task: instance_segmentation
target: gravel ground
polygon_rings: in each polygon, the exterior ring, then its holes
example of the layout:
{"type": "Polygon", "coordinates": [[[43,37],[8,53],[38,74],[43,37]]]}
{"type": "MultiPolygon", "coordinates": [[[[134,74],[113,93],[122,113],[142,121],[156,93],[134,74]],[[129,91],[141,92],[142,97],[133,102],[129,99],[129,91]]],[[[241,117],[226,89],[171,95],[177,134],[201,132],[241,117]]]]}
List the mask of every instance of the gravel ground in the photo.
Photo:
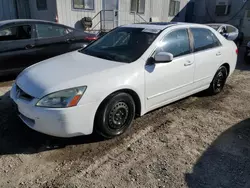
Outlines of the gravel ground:
{"type": "Polygon", "coordinates": [[[12,108],[8,90],[12,82],[4,82],[0,84],[0,174],[0,187],[86,187],[167,187],[176,188],[180,187],[197,188],[215,188],[220,187],[227,188],[250,187],[250,97],[250,65],[239,63],[238,68],[229,80],[223,92],[216,96],[208,96],[196,95],[159,109],[135,120],[134,125],[125,135],[111,140],[101,140],[98,136],[94,135],[69,139],[62,139],[50,137],[33,131],[26,127],[16,116],[12,108]]]}

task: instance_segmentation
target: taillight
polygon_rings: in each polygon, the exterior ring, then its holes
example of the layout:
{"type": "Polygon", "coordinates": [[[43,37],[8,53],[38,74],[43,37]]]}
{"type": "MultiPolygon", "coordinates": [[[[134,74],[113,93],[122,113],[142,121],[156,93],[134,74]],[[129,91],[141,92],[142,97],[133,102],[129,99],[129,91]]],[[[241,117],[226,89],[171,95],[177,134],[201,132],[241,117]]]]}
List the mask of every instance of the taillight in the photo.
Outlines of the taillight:
{"type": "Polygon", "coordinates": [[[99,38],[95,36],[93,37],[88,36],[88,37],[83,38],[88,41],[93,41],[98,39],[99,38]]]}
{"type": "Polygon", "coordinates": [[[239,52],[238,48],[237,47],[236,52],[237,56],[239,52]]]}

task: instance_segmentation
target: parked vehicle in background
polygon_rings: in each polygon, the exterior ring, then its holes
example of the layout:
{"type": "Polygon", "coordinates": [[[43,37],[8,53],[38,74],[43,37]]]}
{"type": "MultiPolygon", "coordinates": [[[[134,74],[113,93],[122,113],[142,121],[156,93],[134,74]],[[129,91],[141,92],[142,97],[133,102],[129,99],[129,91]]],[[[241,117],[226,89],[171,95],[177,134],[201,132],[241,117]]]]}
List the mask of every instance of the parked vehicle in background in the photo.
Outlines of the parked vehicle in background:
{"type": "Polygon", "coordinates": [[[175,23],[146,23],[128,25],[116,28],[85,48],[74,52],[69,53],[44,61],[26,69],[19,75],[11,90],[11,97],[16,105],[22,121],[34,130],[47,134],[60,137],[70,137],[91,134],[94,129],[103,136],[109,138],[120,135],[126,131],[131,125],[135,115],[141,116],[148,112],[206,89],[211,94],[221,93],[228,77],[235,71],[238,50],[234,42],[227,40],[221,35],[210,27],[197,24],[175,23]]]}
{"type": "Polygon", "coordinates": [[[241,45],[243,41],[243,36],[236,27],[233,26],[228,24],[221,24],[216,23],[212,24],[206,24],[211,27],[223,35],[226,39],[234,41],[236,44],[241,45]]]}
{"type": "Polygon", "coordinates": [[[247,44],[245,54],[244,58],[245,56],[245,62],[249,64],[250,64],[250,40],[247,44]]]}
{"type": "Polygon", "coordinates": [[[0,21],[0,76],[8,74],[12,72],[19,71],[33,64],[46,59],[82,48],[94,40],[96,40],[96,35],[83,32],[70,27],[52,22],[37,20],[23,20],[12,20],[0,21]]]}

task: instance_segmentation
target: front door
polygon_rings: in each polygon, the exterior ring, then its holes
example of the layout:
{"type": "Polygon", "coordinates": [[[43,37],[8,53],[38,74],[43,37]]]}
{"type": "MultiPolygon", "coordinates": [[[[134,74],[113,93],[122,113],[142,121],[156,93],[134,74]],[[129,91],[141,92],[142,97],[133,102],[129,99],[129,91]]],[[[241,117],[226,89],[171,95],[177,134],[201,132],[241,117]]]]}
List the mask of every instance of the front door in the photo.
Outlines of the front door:
{"type": "Polygon", "coordinates": [[[14,25],[5,27],[0,29],[0,75],[2,71],[3,72],[5,73],[9,71],[13,71],[25,68],[36,61],[35,39],[34,38],[33,27],[35,26],[28,24],[17,24],[19,25],[14,25]]]}
{"type": "Polygon", "coordinates": [[[186,29],[180,29],[173,31],[164,38],[160,43],[161,45],[156,50],[153,55],[160,52],[167,52],[173,54],[174,58],[172,62],[164,63],[157,63],[149,65],[146,65],[145,69],[146,89],[146,100],[147,110],[151,110],[171,102],[186,94],[192,90],[195,66],[194,60],[194,56],[191,52],[188,30],[186,29]]]}
{"type": "Polygon", "coordinates": [[[118,12],[119,0],[103,0],[103,8],[101,16],[101,19],[102,29],[106,30],[110,30],[118,26],[118,12]]]}
{"type": "Polygon", "coordinates": [[[245,15],[243,20],[242,29],[243,34],[244,32],[245,37],[250,38],[250,10],[246,10],[245,13],[245,15]]]}

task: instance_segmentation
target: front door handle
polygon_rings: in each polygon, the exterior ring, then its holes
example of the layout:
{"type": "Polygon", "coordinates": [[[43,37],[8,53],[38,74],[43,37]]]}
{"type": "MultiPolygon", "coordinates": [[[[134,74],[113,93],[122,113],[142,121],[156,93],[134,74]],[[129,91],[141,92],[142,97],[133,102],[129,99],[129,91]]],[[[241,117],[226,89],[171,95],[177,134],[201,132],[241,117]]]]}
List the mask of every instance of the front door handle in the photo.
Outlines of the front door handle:
{"type": "Polygon", "coordinates": [[[190,66],[194,63],[188,60],[184,65],[185,66],[190,66]]]}
{"type": "Polygon", "coordinates": [[[25,47],[26,50],[31,49],[35,47],[35,45],[31,44],[27,45],[25,47]]]}

